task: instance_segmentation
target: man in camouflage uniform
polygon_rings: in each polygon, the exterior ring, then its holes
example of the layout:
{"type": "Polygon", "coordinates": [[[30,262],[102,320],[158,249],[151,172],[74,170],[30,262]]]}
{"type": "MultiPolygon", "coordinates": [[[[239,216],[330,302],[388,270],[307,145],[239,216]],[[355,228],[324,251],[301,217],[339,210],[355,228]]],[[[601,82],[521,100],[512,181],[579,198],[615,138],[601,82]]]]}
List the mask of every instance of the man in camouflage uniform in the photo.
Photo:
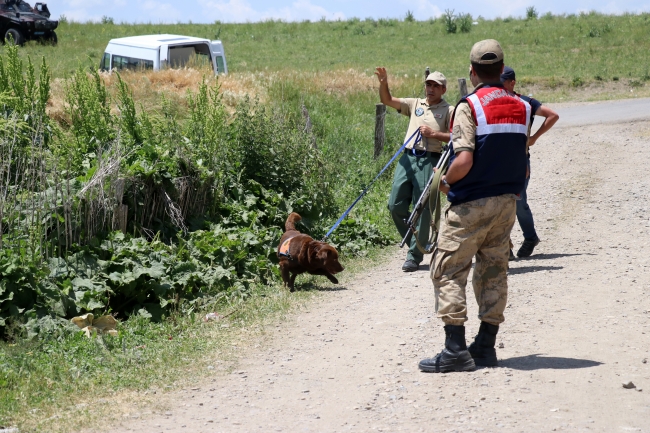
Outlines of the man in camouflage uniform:
{"type": "Polygon", "coordinates": [[[431,263],[431,274],[437,299],[437,314],[445,324],[445,348],[435,357],[423,360],[418,364],[421,370],[426,372],[473,371],[476,365],[489,366],[498,365],[494,347],[499,326],[504,320],[503,314],[507,299],[507,273],[509,249],[509,236],[516,217],[516,195],[523,190],[526,176],[526,144],[531,111],[530,104],[504,89],[499,77],[503,69],[503,51],[496,40],[484,40],[475,44],[470,52],[471,70],[470,80],[476,87],[473,93],[462,99],[457,106],[452,121],[452,147],[449,170],[443,178],[440,189],[447,194],[449,203],[444,210],[438,241],[431,263]],[[467,349],[464,324],[467,319],[466,294],[465,289],[474,256],[476,261],[473,279],[474,292],[479,308],[480,329],[473,344],[467,349]]]}
{"type": "MultiPolygon", "coordinates": [[[[446,77],[438,71],[430,73],[425,79],[426,98],[396,98],[391,95],[388,85],[386,69],[378,66],[375,73],[380,83],[379,94],[382,103],[395,109],[402,114],[410,118],[406,139],[412,136],[418,129],[422,135],[422,141],[415,143],[411,141],[399,161],[395,173],[388,205],[391,215],[401,237],[405,237],[408,230],[405,220],[409,217],[411,204],[417,202],[441,155],[442,143],[450,140],[449,125],[453,108],[442,98],[446,91],[446,77]]],[[[415,236],[410,236],[408,254],[401,270],[407,272],[417,271],[424,254],[418,249],[415,236]]],[[[416,225],[417,239],[423,247],[428,241],[431,217],[427,202],[426,208],[422,211],[421,216],[416,225]]]]}

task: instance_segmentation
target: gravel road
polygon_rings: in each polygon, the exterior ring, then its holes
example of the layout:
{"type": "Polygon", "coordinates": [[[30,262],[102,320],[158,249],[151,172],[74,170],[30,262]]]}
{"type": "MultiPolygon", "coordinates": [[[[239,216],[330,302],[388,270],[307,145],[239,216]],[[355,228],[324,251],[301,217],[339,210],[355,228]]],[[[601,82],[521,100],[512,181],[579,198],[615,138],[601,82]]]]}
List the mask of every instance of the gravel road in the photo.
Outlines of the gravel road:
{"type": "MultiPolygon", "coordinates": [[[[650,121],[619,122],[626,119],[612,115],[612,106],[631,104],[627,101],[558,107],[562,120],[532,148],[532,178],[528,195],[542,241],[530,259],[511,262],[506,320],[497,338],[500,366],[467,373],[425,374],[418,371],[417,362],[440,351],[444,337],[442,324],[434,315],[434,295],[427,266],[410,275],[399,271],[405,253],[396,247],[389,260],[331,291],[268,333],[257,347],[246,348],[234,372],[215,371],[213,378],[170,396],[165,409],[124,421],[110,431],[167,432],[395,432],[399,431],[496,432],[580,431],[593,432],[650,432],[650,213],[650,175],[650,121]]],[[[467,336],[473,336],[479,327],[475,302],[470,294],[467,336]]],[[[522,239],[518,226],[512,233],[517,248],[522,239]]],[[[642,112],[650,113],[647,99],[642,112]]]]}
{"type": "MultiPolygon", "coordinates": [[[[576,103],[560,104],[554,107],[560,116],[557,127],[575,127],[605,123],[621,123],[640,120],[648,120],[650,111],[650,98],[639,98],[633,99],[574,104],[576,103]]],[[[541,120],[538,118],[536,123],[541,124],[541,120]]]]}

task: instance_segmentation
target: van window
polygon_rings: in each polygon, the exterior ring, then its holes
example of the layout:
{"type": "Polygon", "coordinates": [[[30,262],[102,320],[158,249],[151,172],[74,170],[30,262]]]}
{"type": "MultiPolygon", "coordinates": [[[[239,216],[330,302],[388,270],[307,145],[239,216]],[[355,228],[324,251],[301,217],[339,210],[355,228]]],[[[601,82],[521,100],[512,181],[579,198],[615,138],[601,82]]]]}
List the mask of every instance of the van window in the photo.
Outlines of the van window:
{"type": "Polygon", "coordinates": [[[224,60],[223,56],[216,56],[217,68],[217,72],[220,73],[225,73],[225,69],[224,60]]]}
{"type": "Polygon", "coordinates": [[[104,53],[104,55],[100,64],[100,70],[102,71],[106,71],[110,70],[110,54],[108,53],[104,53]]]}
{"type": "Polygon", "coordinates": [[[209,64],[211,65],[210,58],[210,50],[207,44],[202,43],[198,44],[177,46],[171,46],[169,49],[169,64],[172,68],[193,67],[203,67],[209,64]]]}
{"type": "Polygon", "coordinates": [[[148,60],[129,57],[113,55],[112,60],[112,69],[126,69],[130,70],[153,69],[153,60],[148,60]]]}

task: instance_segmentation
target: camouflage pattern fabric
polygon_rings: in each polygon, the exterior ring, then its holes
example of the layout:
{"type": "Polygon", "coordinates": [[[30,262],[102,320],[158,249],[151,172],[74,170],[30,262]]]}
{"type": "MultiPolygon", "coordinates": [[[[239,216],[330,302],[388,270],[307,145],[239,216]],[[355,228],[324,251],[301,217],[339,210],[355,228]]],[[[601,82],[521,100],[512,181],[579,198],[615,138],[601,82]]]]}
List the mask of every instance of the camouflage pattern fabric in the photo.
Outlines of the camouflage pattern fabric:
{"type": "Polygon", "coordinates": [[[510,233],[516,217],[516,197],[510,193],[502,196],[483,198],[453,206],[447,205],[443,211],[443,215],[438,243],[433,255],[430,268],[436,296],[436,308],[438,316],[446,325],[463,325],[467,320],[466,285],[473,257],[477,256],[473,277],[473,286],[479,309],[479,319],[493,325],[498,325],[504,321],[503,313],[507,302],[507,276],[510,233]]]}

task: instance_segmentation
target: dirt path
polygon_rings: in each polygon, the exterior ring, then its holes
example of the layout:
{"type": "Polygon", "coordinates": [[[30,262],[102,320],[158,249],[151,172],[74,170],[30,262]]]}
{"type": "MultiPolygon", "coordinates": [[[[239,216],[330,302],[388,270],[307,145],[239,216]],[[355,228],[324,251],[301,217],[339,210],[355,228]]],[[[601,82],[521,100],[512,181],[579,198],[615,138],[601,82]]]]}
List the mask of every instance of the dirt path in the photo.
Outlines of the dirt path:
{"type": "MultiPolygon", "coordinates": [[[[422,374],[416,366],[421,358],[433,355],[443,346],[442,323],[435,318],[432,284],[426,269],[407,275],[399,270],[405,252],[396,249],[390,261],[334,291],[271,332],[271,337],[258,348],[249,348],[233,374],[216,373],[211,381],[172,395],[171,409],[135,420],[130,419],[112,431],[171,432],[367,432],[371,431],[524,432],[551,431],[650,432],[650,212],[650,145],[650,121],[630,124],[556,127],[533,148],[530,200],[542,242],[530,259],[511,262],[509,302],[497,342],[500,367],[455,374],[422,374]],[[621,383],[632,381],[637,389],[624,389],[621,383]]],[[[473,337],[479,325],[470,285],[468,335],[473,337]]],[[[518,226],[512,234],[517,247],[522,240],[518,226]]]]}
{"type": "MultiPolygon", "coordinates": [[[[594,102],[590,103],[571,103],[553,104],[553,108],[560,114],[560,120],[557,127],[583,126],[604,123],[617,123],[641,120],[647,120],[650,112],[650,98],[639,98],[623,100],[594,102]]],[[[541,123],[541,119],[538,118],[536,124],[541,123]]]]}

